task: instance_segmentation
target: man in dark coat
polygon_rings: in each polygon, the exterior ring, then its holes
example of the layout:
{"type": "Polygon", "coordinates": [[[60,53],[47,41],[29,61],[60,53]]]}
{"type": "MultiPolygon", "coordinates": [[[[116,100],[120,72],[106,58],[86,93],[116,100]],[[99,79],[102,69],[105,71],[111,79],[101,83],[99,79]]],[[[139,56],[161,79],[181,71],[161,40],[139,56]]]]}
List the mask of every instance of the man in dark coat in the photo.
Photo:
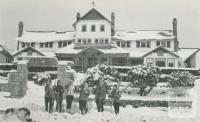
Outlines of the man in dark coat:
{"type": "Polygon", "coordinates": [[[84,83],[84,84],[81,89],[79,99],[79,107],[81,111],[81,114],[86,114],[87,112],[87,106],[86,108],[87,103],[90,93],[90,91],[87,83],[84,83]]]}
{"type": "Polygon", "coordinates": [[[61,82],[59,79],[57,82],[57,86],[55,86],[54,91],[55,89],[56,103],[57,103],[56,106],[56,111],[58,112],[62,112],[62,105],[63,97],[64,89],[62,85],[61,86],[61,82]]]}
{"type": "Polygon", "coordinates": [[[95,99],[98,111],[99,112],[103,112],[104,110],[104,105],[106,98],[106,86],[104,82],[103,83],[103,79],[101,79],[98,86],[96,87],[94,91],[95,93],[95,99]]]}
{"type": "Polygon", "coordinates": [[[54,88],[52,84],[52,81],[50,80],[49,79],[45,86],[45,110],[50,113],[54,112],[53,111],[53,105],[55,97],[54,88]]]}

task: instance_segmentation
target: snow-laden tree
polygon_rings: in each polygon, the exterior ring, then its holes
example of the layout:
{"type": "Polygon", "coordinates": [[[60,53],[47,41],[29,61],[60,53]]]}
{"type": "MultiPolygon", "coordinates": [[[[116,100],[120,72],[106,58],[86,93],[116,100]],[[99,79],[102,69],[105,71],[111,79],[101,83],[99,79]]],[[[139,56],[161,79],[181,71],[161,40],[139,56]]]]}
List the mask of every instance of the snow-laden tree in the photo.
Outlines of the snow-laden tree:
{"type": "Polygon", "coordinates": [[[94,86],[98,85],[99,80],[102,78],[104,79],[103,81],[105,82],[107,86],[112,86],[110,85],[118,84],[120,83],[120,79],[123,75],[123,74],[119,72],[114,68],[113,67],[102,64],[100,65],[98,65],[94,67],[88,69],[87,72],[87,78],[85,79],[85,83],[86,81],[89,85],[90,86],[94,86]]]}
{"type": "Polygon", "coordinates": [[[192,87],[194,86],[195,77],[190,73],[187,71],[175,71],[171,73],[170,76],[172,77],[168,78],[169,85],[171,89],[171,93],[172,91],[174,95],[181,96],[185,95],[187,90],[192,87]]]}
{"type": "Polygon", "coordinates": [[[129,81],[131,81],[135,87],[139,87],[140,91],[140,96],[145,96],[156,86],[158,81],[159,81],[160,73],[160,69],[156,67],[147,66],[143,65],[136,65],[138,66],[133,66],[131,70],[128,71],[128,76],[127,76],[129,81]]]}

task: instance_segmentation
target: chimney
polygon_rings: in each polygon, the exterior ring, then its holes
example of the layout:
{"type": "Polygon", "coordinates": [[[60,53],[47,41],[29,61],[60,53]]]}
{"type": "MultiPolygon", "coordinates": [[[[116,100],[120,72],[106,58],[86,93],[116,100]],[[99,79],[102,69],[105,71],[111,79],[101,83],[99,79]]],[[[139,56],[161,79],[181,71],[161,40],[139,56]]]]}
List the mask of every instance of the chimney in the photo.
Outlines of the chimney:
{"type": "Polygon", "coordinates": [[[21,20],[18,24],[18,37],[21,37],[23,34],[23,22],[21,20]]]}
{"type": "Polygon", "coordinates": [[[111,14],[111,36],[114,36],[115,32],[115,13],[113,11],[111,14]]]}
{"type": "Polygon", "coordinates": [[[79,21],[80,17],[80,13],[78,12],[76,16],[76,21],[79,21]]]}
{"type": "Polygon", "coordinates": [[[177,20],[178,19],[174,18],[172,23],[173,25],[173,29],[174,43],[174,50],[176,53],[179,49],[179,42],[177,36],[177,20]]]}

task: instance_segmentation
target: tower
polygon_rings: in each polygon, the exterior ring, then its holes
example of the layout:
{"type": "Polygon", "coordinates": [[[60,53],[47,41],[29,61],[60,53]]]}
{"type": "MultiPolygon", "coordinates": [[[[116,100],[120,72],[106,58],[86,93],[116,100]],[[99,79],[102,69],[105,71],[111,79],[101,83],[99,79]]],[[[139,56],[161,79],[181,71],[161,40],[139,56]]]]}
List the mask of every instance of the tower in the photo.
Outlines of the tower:
{"type": "Polygon", "coordinates": [[[173,25],[173,29],[174,43],[174,50],[176,53],[179,49],[179,42],[177,36],[177,20],[178,19],[174,18],[172,23],[173,25]]]}
{"type": "Polygon", "coordinates": [[[115,32],[115,13],[113,11],[111,14],[111,36],[114,36],[115,32]]]}
{"type": "Polygon", "coordinates": [[[21,20],[18,24],[18,37],[21,37],[23,34],[23,22],[21,20]]]}

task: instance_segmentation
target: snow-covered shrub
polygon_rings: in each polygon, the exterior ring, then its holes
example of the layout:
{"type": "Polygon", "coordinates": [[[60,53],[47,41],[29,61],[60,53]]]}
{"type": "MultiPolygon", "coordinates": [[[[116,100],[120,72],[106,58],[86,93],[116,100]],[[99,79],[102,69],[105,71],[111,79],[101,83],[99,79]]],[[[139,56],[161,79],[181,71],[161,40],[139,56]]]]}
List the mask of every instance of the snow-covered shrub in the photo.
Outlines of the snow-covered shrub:
{"type": "Polygon", "coordinates": [[[169,86],[173,89],[172,90],[175,94],[176,95],[180,96],[185,94],[186,90],[189,88],[194,86],[195,77],[192,74],[187,71],[175,71],[177,72],[173,72],[169,75],[171,75],[171,78],[168,79],[169,82],[169,86]]]}
{"type": "Polygon", "coordinates": [[[39,85],[43,85],[50,79],[55,79],[55,74],[47,72],[40,72],[36,74],[33,78],[35,83],[39,85]]]}
{"type": "Polygon", "coordinates": [[[156,88],[157,83],[159,80],[160,73],[160,69],[156,67],[152,67],[143,65],[139,65],[132,67],[132,69],[128,71],[128,76],[127,76],[129,81],[133,82],[134,86],[139,87],[140,89],[140,96],[146,96],[155,86],[156,88]]]}
{"type": "Polygon", "coordinates": [[[100,65],[98,65],[94,67],[88,69],[87,72],[87,76],[85,80],[85,83],[86,81],[89,85],[90,86],[92,87],[98,85],[99,80],[102,78],[104,79],[104,81],[108,87],[110,87],[115,84],[118,84],[120,81],[120,77],[122,77],[122,73],[118,72],[115,68],[102,64],[100,65]]]}

